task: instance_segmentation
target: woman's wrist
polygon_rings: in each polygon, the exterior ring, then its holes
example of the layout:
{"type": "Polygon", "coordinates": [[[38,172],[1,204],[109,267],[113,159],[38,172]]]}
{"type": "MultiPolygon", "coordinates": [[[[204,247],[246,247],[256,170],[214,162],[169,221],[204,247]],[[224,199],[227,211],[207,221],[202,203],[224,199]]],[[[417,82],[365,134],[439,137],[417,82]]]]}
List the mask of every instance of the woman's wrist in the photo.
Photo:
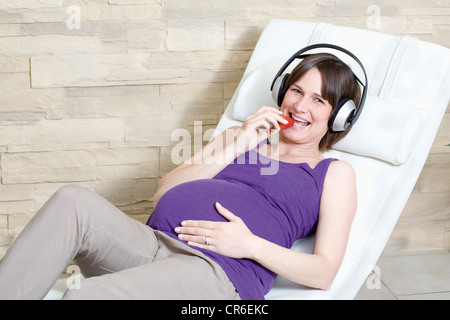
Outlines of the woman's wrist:
{"type": "Polygon", "coordinates": [[[261,260],[263,256],[264,252],[264,249],[266,241],[264,239],[254,235],[252,241],[251,241],[247,244],[248,246],[248,259],[253,260],[257,262],[261,260]]]}

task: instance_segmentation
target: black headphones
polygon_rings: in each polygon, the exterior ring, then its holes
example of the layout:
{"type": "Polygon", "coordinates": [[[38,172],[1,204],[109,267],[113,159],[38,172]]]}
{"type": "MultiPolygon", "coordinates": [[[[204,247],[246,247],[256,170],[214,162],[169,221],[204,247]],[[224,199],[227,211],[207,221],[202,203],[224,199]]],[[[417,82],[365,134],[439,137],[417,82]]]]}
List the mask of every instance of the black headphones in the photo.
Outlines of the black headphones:
{"type": "Polygon", "coordinates": [[[357,109],[354,101],[346,97],[341,98],[331,115],[328,124],[329,128],[334,132],[345,131],[348,127],[356,122],[362,111],[365,102],[368,89],[368,84],[367,75],[363,65],[357,57],[349,51],[341,47],[330,44],[315,44],[302,49],[293,55],[283,66],[277,74],[274,79],[271,86],[272,95],[275,102],[281,107],[285,94],[289,88],[286,88],[287,80],[290,74],[288,73],[283,74],[292,62],[297,59],[303,59],[311,55],[303,53],[319,48],[326,48],[338,50],[346,54],[355,60],[359,64],[364,74],[365,80],[364,84],[354,73],[355,78],[364,87],[359,108],[357,109]]]}

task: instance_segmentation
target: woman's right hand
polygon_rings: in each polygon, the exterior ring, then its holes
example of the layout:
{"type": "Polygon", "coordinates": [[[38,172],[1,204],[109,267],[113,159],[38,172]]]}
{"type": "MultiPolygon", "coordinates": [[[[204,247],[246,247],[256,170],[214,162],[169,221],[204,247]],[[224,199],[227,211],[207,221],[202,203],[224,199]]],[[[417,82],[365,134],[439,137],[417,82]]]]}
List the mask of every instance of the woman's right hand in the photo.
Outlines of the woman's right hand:
{"type": "Polygon", "coordinates": [[[242,154],[257,147],[261,142],[280,131],[279,123],[286,124],[288,121],[281,117],[282,113],[281,111],[273,107],[265,106],[261,108],[254,114],[248,117],[243,124],[236,135],[237,139],[236,140],[238,153],[242,154]]]}

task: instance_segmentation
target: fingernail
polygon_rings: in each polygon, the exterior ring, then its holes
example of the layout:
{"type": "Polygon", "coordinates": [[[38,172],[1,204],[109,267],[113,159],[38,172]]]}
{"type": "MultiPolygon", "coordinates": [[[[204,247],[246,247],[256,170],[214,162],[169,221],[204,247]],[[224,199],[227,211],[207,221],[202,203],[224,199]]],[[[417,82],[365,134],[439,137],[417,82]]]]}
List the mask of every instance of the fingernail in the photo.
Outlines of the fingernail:
{"type": "Polygon", "coordinates": [[[173,230],[177,233],[178,233],[182,230],[178,227],[173,230]]]}
{"type": "Polygon", "coordinates": [[[184,236],[180,234],[179,236],[178,234],[178,237],[181,241],[184,237],[184,236]]]}
{"type": "Polygon", "coordinates": [[[186,224],[186,222],[184,221],[180,223],[182,224],[180,225],[185,226],[186,224]]]}

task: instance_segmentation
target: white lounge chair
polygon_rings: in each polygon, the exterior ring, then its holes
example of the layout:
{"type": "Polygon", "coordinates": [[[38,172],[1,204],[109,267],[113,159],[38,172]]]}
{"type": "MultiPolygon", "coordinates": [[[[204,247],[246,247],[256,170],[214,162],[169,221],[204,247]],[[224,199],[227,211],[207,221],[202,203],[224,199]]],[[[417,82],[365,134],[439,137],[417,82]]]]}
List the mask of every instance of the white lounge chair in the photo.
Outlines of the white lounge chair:
{"type": "MultiPolygon", "coordinates": [[[[277,106],[271,97],[270,86],[279,69],[293,54],[304,47],[318,43],[327,43],[346,48],[361,60],[368,74],[369,90],[364,110],[349,135],[335,146],[326,156],[334,157],[351,163],[357,173],[358,209],[353,225],[345,258],[330,290],[322,291],[300,286],[281,277],[277,278],[274,288],[266,295],[266,299],[353,299],[376,264],[414,187],[424,165],[450,99],[450,49],[409,37],[399,37],[371,31],[319,23],[292,21],[272,20],[261,35],[241,82],[217,128],[217,133],[233,125],[240,125],[245,118],[264,105],[277,106]]],[[[296,242],[292,249],[305,252],[312,252],[314,236],[296,242]]],[[[351,66],[356,75],[363,80],[360,69],[352,59],[335,51],[327,51],[338,56],[351,66]]]]}

